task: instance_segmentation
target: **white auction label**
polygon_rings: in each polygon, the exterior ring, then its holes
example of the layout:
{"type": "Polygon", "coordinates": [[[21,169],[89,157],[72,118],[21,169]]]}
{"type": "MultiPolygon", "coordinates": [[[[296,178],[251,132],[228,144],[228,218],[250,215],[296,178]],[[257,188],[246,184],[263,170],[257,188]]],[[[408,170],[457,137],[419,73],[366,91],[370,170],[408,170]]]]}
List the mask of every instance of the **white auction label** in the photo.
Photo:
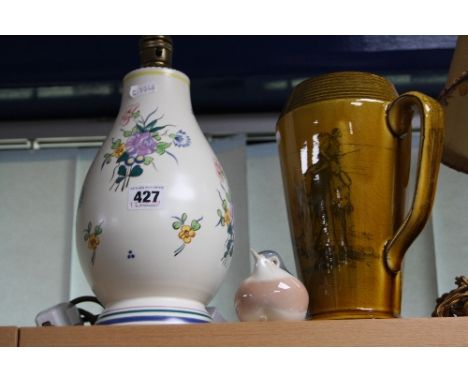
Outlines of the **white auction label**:
{"type": "Polygon", "coordinates": [[[161,207],[162,197],[164,190],[164,186],[144,185],[129,187],[128,192],[128,209],[132,210],[137,209],[156,209],[161,207]]]}
{"type": "Polygon", "coordinates": [[[135,85],[131,86],[130,91],[129,89],[129,94],[131,98],[136,98],[146,94],[154,93],[156,90],[156,84],[154,83],[145,83],[147,84],[135,85]]]}

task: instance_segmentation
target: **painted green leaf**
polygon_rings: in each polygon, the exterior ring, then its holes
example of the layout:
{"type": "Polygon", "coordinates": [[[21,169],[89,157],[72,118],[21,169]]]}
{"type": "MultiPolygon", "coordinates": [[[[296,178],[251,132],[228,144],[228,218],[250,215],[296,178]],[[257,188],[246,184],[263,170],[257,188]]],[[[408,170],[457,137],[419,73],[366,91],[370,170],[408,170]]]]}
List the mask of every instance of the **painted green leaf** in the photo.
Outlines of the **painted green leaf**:
{"type": "Polygon", "coordinates": [[[151,129],[154,128],[157,122],[157,120],[155,120],[149,123],[145,126],[145,129],[150,131],[151,132],[152,132],[151,129]]]}
{"type": "Polygon", "coordinates": [[[89,237],[89,234],[87,233],[85,233],[83,239],[84,237],[84,241],[88,241],[89,237]]]}
{"type": "Polygon", "coordinates": [[[172,134],[174,133],[170,134],[169,133],[169,137],[172,139],[174,139],[176,136],[176,134],[172,134]]]}
{"type": "Polygon", "coordinates": [[[226,211],[228,210],[228,204],[226,200],[224,198],[222,205],[222,206],[225,212],[226,211]]]}
{"type": "Polygon", "coordinates": [[[152,133],[162,130],[168,127],[174,127],[174,125],[169,124],[165,125],[152,127],[149,131],[152,133]]]}
{"type": "Polygon", "coordinates": [[[179,222],[174,222],[172,225],[173,229],[177,230],[180,229],[181,225],[181,223],[179,222]]]}
{"type": "Polygon", "coordinates": [[[129,157],[128,153],[126,152],[125,152],[117,159],[117,163],[123,162],[127,160],[129,157]]]}
{"type": "Polygon", "coordinates": [[[120,176],[116,178],[115,183],[118,184],[122,182],[125,178],[126,177],[120,176]]]}
{"type": "Polygon", "coordinates": [[[92,227],[92,223],[90,222],[89,221],[87,231],[90,232],[92,227]]]}
{"type": "Polygon", "coordinates": [[[164,125],[166,126],[154,127],[150,128],[149,131],[149,132],[153,133],[161,130],[163,129],[168,125],[164,125]]]}
{"type": "Polygon", "coordinates": [[[121,139],[116,139],[118,140],[113,140],[112,143],[111,147],[112,149],[116,149],[120,146],[122,142],[121,143],[121,139]]]}
{"type": "Polygon", "coordinates": [[[130,177],[136,177],[140,176],[143,172],[143,170],[139,165],[135,165],[130,172],[130,177]]]}
{"type": "Polygon", "coordinates": [[[219,217],[222,217],[223,215],[222,211],[219,209],[217,209],[217,213],[219,217]]]}
{"type": "Polygon", "coordinates": [[[96,226],[94,231],[95,235],[99,235],[102,233],[102,229],[99,224],[98,226],[96,226]]]}
{"type": "Polygon", "coordinates": [[[137,128],[140,132],[144,132],[145,130],[143,126],[139,124],[136,125],[136,130],[137,128]]]}
{"type": "Polygon", "coordinates": [[[183,222],[184,224],[187,218],[187,214],[185,213],[183,213],[181,217],[182,224],[183,222]]]}
{"type": "Polygon", "coordinates": [[[148,157],[150,156],[146,157],[145,158],[143,163],[146,165],[148,165],[152,163],[154,158],[152,157],[148,157]]]}
{"type": "Polygon", "coordinates": [[[108,159],[109,158],[113,155],[110,153],[106,153],[104,156],[104,158],[108,159]]]}
{"type": "Polygon", "coordinates": [[[200,223],[196,220],[192,220],[191,224],[191,228],[195,231],[199,230],[201,227],[200,223]]]}
{"type": "Polygon", "coordinates": [[[125,137],[129,137],[133,135],[133,134],[132,130],[123,130],[123,136],[125,137]]]}
{"type": "Polygon", "coordinates": [[[122,176],[126,176],[126,174],[127,170],[125,165],[120,165],[118,171],[118,175],[122,176]]]}
{"type": "Polygon", "coordinates": [[[167,148],[171,146],[171,143],[161,142],[159,142],[156,147],[156,152],[160,155],[166,154],[165,153],[167,148]]]}

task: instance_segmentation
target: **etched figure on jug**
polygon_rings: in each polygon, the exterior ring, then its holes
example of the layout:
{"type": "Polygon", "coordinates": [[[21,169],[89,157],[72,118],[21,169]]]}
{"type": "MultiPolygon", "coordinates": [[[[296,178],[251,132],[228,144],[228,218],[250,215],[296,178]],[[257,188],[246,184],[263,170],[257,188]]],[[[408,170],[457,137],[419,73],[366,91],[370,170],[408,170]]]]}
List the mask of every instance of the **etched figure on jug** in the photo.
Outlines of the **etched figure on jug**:
{"type": "Polygon", "coordinates": [[[308,168],[305,174],[306,188],[309,197],[311,212],[314,216],[312,229],[314,237],[313,249],[316,257],[314,268],[320,272],[329,272],[336,267],[347,263],[351,260],[356,260],[363,257],[364,253],[352,248],[349,242],[349,238],[352,234],[351,215],[353,211],[353,206],[351,200],[351,190],[352,180],[349,174],[343,168],[342,157],[355,151],[343,152],[340,140],[343,133],[336,127],[329,133],[314,134],[313,143],[317,148],[312,159],[312,164],[308,168]]]}

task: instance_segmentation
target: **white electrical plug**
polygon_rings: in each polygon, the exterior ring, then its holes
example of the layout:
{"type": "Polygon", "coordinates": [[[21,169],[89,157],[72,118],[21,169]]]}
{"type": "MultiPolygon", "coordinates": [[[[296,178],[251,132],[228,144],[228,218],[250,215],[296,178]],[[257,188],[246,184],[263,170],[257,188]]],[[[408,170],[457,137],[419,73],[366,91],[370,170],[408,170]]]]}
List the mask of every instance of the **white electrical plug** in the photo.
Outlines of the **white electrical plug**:
{"type": "Polygon", "coordinates": [[[37,314],[35,321],[37,326],[62,326],[79,325],[83,325],[83,322],[81,318],[77,307],[70,303],[60,303],[37,314]]]}

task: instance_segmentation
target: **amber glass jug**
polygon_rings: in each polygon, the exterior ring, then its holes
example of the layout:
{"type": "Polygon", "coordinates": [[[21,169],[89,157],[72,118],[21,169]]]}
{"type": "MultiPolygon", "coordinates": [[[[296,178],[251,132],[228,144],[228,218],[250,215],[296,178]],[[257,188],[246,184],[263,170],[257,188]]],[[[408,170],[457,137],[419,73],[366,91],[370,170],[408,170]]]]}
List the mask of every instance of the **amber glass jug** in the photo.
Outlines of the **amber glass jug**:
{"type": "Polygon", "coordinates": [[[442,109],[435,100],[418,92],[409,92],[399,96],[391,82],[375,74],[356,72],[338,72],[324,75],[304,81],[294,89],[277,124],[277,134],[290,223],[298,265],[310,298],[308,318],[387,318],[400,316],[401,302],[401,265],[405,252],[425,225],[431,210],[435,193],[444,137],[442,109]],[[405,199],[409,179],[411,150],[411,122],[414,109],[418,110],[421,116],[420,148],[416,184],[412,203],[405,217],[405,199]]]}

